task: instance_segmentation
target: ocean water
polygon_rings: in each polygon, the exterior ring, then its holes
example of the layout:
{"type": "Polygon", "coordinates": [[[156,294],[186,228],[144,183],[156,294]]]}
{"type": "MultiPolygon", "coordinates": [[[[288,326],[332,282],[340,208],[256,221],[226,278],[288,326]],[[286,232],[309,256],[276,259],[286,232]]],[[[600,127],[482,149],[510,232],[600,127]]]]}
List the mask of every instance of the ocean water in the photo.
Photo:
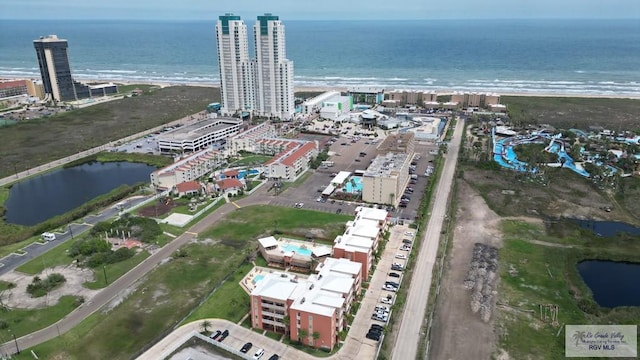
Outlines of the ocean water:
{"type": "MultiPolygon", "coordinates": [[[[367,86],[394,89],[492,91],[504,93],[548,93],[640,96],[640,20],[466,20],[408,21],[290,21],[282,19],[286,27],[287,57],[295,62],[295,86],[367,86]]],[[[176,22],[158,21],[45,21],[3,20],[0,24],[0,77],[23,77],[38,78],[37,60],[32,41],[42,35],[55,34],[69,41],[69,55],[74,78],[89,79],[218,84],[215,38],[215,21],[176,22]]],[[[254,23],[245,19],[249,28],[254,23]]]]}

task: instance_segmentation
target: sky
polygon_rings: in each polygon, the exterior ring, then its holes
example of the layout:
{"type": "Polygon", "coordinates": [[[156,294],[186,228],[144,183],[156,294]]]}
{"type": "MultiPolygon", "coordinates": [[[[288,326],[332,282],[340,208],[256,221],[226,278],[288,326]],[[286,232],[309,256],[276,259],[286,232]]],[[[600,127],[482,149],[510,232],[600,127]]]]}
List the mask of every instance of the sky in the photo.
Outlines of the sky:
{"type": "Polygon", "coordinates": [[[620,19],[627,18],[640,19],[640,0],[437,0],[324,0],[318,1],[298,0],[101,0],[0,0],[0,19],[111,19],[184,20],[213,20],[225,13],[233,13],[247,19],[254,19],[259,14],[269,12],[279,16],[283,20],[307,20],[311,19],[326,20],[368,20],[391,19],[395,20],[432,19],[502,19],[555,18],[620,19]]]}

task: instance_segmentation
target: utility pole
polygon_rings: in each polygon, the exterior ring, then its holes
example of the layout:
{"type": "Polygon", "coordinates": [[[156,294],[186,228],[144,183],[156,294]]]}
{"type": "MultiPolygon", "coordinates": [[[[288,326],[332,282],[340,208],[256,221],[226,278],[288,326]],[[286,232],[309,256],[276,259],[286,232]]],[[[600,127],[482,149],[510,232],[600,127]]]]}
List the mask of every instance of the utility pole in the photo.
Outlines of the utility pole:
{"type": "Polygon", "coordinates": [[[108,282],[106,271],[106,267],[107,266],[103,265],[103,272],[104,274],[105,282],[108,286],[109,283],[108,282]]]}
{"type": "Polygon", "coordinates": [[[16,349],[16,353],[19,354],[20,354],[20,350],[18,344],[15,334],[9,330],[10,331],[15,343],[16,349]]]}
{"type": "Polygon", "coordinates": [[[71,227],[70,228],[70,224],[69,223],[68,228],[69,232],[71,236],[72,241],[74,238],[71,227]]]}

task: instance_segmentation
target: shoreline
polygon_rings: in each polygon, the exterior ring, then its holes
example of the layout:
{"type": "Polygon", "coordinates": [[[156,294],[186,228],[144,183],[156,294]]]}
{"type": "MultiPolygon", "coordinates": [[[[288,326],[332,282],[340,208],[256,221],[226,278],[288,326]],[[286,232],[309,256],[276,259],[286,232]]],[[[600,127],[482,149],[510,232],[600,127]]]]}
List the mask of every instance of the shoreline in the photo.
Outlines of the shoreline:
{"type": "MultiPolygon", "coordinates": [[[[471,93],[490,93],[497,94],[501,96],[526,97],[544,97],[567,98],[592,98],[615,99],[623,99],[640,100],[640,94],[636,95],[612,94],[581,94],[562,92],[549,92],[529,90],[524,90],[520,92],[500,92],[493,90],[480,90],[470,91],[454,89],[438,89],[434,90],[430,89],[411,89],[409,90],[435,92],[439,95],[450,95],[457,91],[461,91],[471,93]]],[[[219,88],[219,85],[215,84],[195,82],[179,82],[138,81],[103,79],[93,79],[73,78],[83,83],[112,83],[120,85],[133,85],[137,84],[144,85],[153,85],[161,87],[180,86],[189,86],[200,87],[219,88]]],[[[342,86],[294,86],[294,92],[318,92],[337,91],[344,92],[348,91],[348,87],[342,86]]],[[[0,77],[0,81],[22,80],[26,78],[18,77],[5,77],[0,77]]],[[[384,90],[404,90],[400,87],[394,87],[384,90]]],[[[383,87],[365,86],[360,86],[364,88],[381,88],[383,87]]]]}

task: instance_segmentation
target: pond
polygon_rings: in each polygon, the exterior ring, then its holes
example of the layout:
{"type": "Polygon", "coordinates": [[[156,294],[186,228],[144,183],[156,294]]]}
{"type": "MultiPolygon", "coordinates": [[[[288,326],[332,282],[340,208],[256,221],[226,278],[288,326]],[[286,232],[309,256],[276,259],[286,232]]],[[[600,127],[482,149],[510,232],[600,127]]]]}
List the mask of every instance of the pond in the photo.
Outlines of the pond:
{"type": "Polygon", "coordinates": [[[98,196],[106,193],[124,184],[129,185],[139,182],[150,182],[150,174],[157,168],[141,163],[119,162],[93,162],[69,168],[64,168],[30,178],[15,184],[11,187],[8,199],[4,205],[6,209],[5,220],[8,223],[23,225],[34,225],[53,217],[65,213],[98,196]]]}
{"type": "Polygon", "coordinates": [[[588,229],[594,232],[599,236],[607,237],[611,237],[615,236],[619,232],[624,232],[628,233],[632,235],[640,235],[640,228],[630,225],[626,223],[610,221],[601,221],[589,220],[573,219],[581,228],[588,229]]]}
{"type": "Polygon", "coordinates": [[[612,308],[620,306],[640,306],[640,286],[638,286],[638,280],[640,277],[640,263],[617,262],[613,261],[595,260],[588,260],[578,263],[577,267],[580,274],[587,286],[591,289],[595,301],[602,307],[612,308]]]}

